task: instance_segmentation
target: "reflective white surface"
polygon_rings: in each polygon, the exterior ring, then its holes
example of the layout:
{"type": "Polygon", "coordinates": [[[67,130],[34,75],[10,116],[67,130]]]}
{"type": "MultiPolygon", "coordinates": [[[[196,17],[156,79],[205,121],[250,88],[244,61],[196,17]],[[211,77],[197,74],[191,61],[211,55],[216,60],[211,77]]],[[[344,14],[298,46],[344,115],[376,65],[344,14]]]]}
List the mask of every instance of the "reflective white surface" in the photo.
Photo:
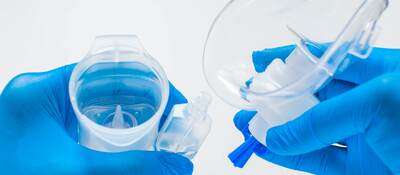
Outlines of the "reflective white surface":
{"type": "MultiPolygon", "coordinates": [[[[200,91],[205,90],[211,92],[208,88],[201,71],[201,58],[206,35],[213,19],[228,0],[116,0],[112,1],[100,0],[38,0],[34,1],[24,0],[0,0],[0,7],[0,90],[14,76],[23,72],[48,70],[66,64],[79,61],[86,53],[95,36],[103,34],[137,34],[146,48],[163,66],[170,80],[188,97],[195,97],[200,91]]],[[[215,97],[209,111],[213,119],[213,126],[210,134],[194,160],[196,175],[219,175],[232,174],[236,175],[263,174],[296,174],[298,173],[269,163],[254,156],[243,170],[234,168],[226,156],[242,142],[242,136],[234,127],[232,120],[236,110],[215,97]]],[[[397,21],[400,14],[400,2],[392,0],[389,8],[381,20],[382,31],[377,43],[381,46],[390,47],[400,47],[400,25],[397,21]]]]}

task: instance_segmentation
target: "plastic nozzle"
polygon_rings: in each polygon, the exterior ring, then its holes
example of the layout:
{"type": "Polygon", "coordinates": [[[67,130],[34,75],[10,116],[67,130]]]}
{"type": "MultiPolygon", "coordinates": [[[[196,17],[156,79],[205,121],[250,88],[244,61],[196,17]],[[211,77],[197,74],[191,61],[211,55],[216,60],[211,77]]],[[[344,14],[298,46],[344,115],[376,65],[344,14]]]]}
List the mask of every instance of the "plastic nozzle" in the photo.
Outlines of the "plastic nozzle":
{"type": "Polygon", "coordinates": [[[121,105],[117,105],[116,108],[112,122],[111,126],[113,127],[111,128],[124,128],[124,119],[122,111],[122,109],[121,105]]]}
{"type": "Polygon", "coordinates": [[[247,139],[247,140],[231,153],[228,156],[228,157],[234,165],[234,166],[239,168],[243,168],[244,166],[250,158],[253,153],[258,147],[263,146],[252,136],[247,139]]]}

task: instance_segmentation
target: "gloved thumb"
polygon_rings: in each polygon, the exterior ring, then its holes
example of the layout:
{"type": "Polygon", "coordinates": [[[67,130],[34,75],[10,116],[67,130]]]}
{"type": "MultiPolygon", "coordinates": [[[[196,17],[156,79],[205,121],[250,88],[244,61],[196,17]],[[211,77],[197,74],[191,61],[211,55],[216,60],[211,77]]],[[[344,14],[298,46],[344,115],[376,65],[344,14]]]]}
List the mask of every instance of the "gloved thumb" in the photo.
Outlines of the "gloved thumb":
{"type": "Polygon", "coordinates": [[[351,136],[367,132],[367,129],[373,128],[376,123],[370,122],[376,118],[383,112],[382,103],[382,99],[385,95],[386,89],[388,85],[383,85],[387,79],[387,76],[383,76],[362,85],[340,95],[320,103],[294,120],[282,125],[274,127],[268,130],[266,139],[267,147],[272,151],[281,155],[295,155],[302,154],[317,150],[343,140],[351,136]]]}
{"type": "Polygon", "coordinates": [[[84,151],[84,166],[86,169],[87,174],[132,174],[151,175],[155,174],[160,175],[188,175],[192,174],[193,169],[193,165],[190,160],[184,157],[177,154],[169,153],[165,152],[143,151],[132,151],[116,153],[105,153],[82,148],[87,150],[84,151]]]}

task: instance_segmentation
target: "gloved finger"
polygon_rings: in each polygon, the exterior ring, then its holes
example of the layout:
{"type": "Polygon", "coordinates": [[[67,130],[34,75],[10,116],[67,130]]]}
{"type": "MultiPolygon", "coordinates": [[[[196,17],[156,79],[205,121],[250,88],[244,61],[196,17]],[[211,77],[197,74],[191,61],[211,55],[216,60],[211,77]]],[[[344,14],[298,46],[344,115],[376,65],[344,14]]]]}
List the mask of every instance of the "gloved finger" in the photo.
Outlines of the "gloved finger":
{"type": "Polygon", "coordinates": [[[189,102],[187,100],[181,92],[170,82],[169,85],[169,95],[168,102],[164,111],[163,115],[168,115],[170,112],[172,108],[175,104],[180,104],[189,102]]]}
{"type": "MultiPolygon", "coordinates": [[[[349,61],[348,66],[345,70],[334,75],[335,79],[351,82],[355,84],[360,84],[376,77],[383,74],[399,70],[400,59],[400,49],[374,48],[370,56],[366,59],[361,59],[356,57],[352,55],[348,55],[347,57],[349,61]]],[[[267,49],[260,51],[255,51],[252,56],[254,66],[257,72],[263,72],[273,59],[278,58],[285,60],[288,55],[292,52],[295,46],[289,45],[275,48],[267,49]]],[[[322,54],[329,45],[330,44],[323,44],[318,48],[322,49],[317,49],[314,47],[308,47],[311,52],[318,57],[322,54]]]]}
{"type": "Polygon", "coordinates": [[[71,112],[71,111],[68,93],[68,84],[71,73],[76,64],[72,64],[70,65],[66,65],[50,71],[34,73],[23,73],[13,78],[6,86],[3,91],[2,95],[9,105],[15,108],[16,115],[21,116],[29,116],[41,113],[47,113],[54,117],[55,120],[63,124],[67,124],[70,122],[65,120],[65,116],[71,112]],[[25,110],[18,110],[23,109],[25,110]]]}
{"type": "Polygon", "coordinates": [[[169,114],[174,106],[174,105],[179,104],[187,103],[188,102],[187,100],[181,92],[177,89],[175,87],[170,81],[169,84],[169,96],[167,104],[160,120],[159,130],[162,127],[169,114]]]}
{"type": "Polygon", "coordinates": [[[38,122],[33,118],[27,116],[34,116],[38,114],[42,114],[45,116],[51,116],[51,119],[54,120],[63,127],[72,138],[76,138],[77,128],[77,122],[69,99],[68,86],[71,73],[76,64],[70,64],[46,72],[26,73],[21,74],[13,78],[4,89],[2,95],[3,99],[7,101],[7,105],[10,112],[12,112],[14,116],[20,116],[19,120],[23,121],[27,123],[32,122],[38,122]]]}
{"type": "Polygon", "coordinates": [[[266,68],[275,58],[286,59],[293,50],[294,50],[295,46],[296,45],[286,45],[288,46],[284,46],[270,49],[266,49],[259,51],[254,51],[252,54],[252,59],[255,70],[259,73],[265,71],[266,68]]]}
{"type": "Polygon", "coordinates": [[[345,81],[332,79],[325,87],[324,87],[315,94],[315,95],[320,101],[324,101],[326,100],[334,97],[348,91],[357,86],[356,84],[345,81]]]}
{"type": "Polygon", "coordinates": [[[387,88],[391,89],[387,82],[390,76],[386,75],[370,81],[338,96],[322,102],[294,120],[280,126],[274,127],[268,130],[266,142],[270,150],[278,154],[285,155],[295,155],[302,154],[323,148],[349,137],[358,134],[363,133],[367,127],[374,127],[370,123],[373,118],[380,112],[381,108],[379,109],[381,96],[387,96],[387,88]]]}
{"type": "Polygon", "coordinates": [[[164,175],[191,175],[193,171],[193,165],[190,160],[182,156],[176,154],[164,152],[138,151],[134,151],[115,153],[106,153],[94,151],[84,148],[82,149],[86,149],[82,157],[84,158],[83,166],[86,168],[87,174],[132,174],[151,175],[155,174],[164,175]]]}
{"type": "Polygon", "coordinates": [[[245,138],[246,139],[251,135],[250,131],[248,129],[248,124],[251,119],[255,116],[256,112],[254,111],[248,111],[242,110],[235,114],[233,121],[234,120],[235,127],[240,131],[241,131],[245,138]]]}
{"type": "Polygon", "coordinates": [[[345,174],[345,170],[346,158],[347,150],[333,146],[329,146],[329,147],[318,150],[308,153],[299,155],[291,156],[285,156],[279,155],[271,151],[265,147],[260,150],[256,151],[257,156],[265,160],[270,162],[287,168],[306,172],[314,174],[345,174]]]}
{"type": "Polygon", "coordinates": [[[360,84],[386,73],[394,72],[399,70],[400,59],[400,49],[375,48],[372,51],[370,56],[366,59],[360,59],[350,55],[348,57],[350,61],[349,66],[342,72],[337,73],[333,78],[351,82],[356,84],[360,84]]]}
{"type": "MultiPolygon", "coordinates": [[[[255,70],[259,73],[265,71],[266,67],[276,58],[281,59],[284,61],[291,53],[295,48],[297,46],[293,45],[285,45],[287,46],[283,46],[274,48],[266,49],[259,51],[254,51],[252,55],[252,59],[255,70]]],[[[317,57],[321,57],[324,52],[329,45],[330,44],[319,44],[318,46],[314,45],[307,45],[307,47],[312,54],[317,57]]]]}

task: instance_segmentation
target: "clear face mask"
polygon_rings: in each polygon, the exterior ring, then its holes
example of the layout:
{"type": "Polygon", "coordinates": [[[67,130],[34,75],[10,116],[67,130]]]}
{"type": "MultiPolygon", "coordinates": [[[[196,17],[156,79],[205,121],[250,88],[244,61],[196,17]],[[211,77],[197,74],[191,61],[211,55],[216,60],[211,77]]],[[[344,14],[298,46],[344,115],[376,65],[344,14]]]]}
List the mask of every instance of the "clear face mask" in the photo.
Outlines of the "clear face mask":
{"type": "Polygon", "coordinates": [[[69,92],[72,106],[79,122],[79,143],[91,149],[107,152],[118,152],[132,150],[157,150],[178,153],[190,158],[196,154],[209,132],[211,124],[207,111],[211,99],[209,95],[205,93],[190,102],[174,106],[160,130],[159,124],[169,99],[169,84],[166,74],[160,65],[153,57],[149,55],[135,35],[106,35],[97,37],[91,49],[84,59],[78,63],[71,75],[69,87],[69,92]]]}
{"type": "Polygon", "coordinates": [[[377,21],[388,5],[388,0],[234,0],[229,2],[215,20],[210,30],[204,50],[203,61],[204,74],[208,83],[215,93],[223,100],[236,108],[257,111],[256,116],[249,122],[249,127],[252,137],[229,156],[236,166],[242,167],[257,144],[266,145],[266,131],[271,127],[283,124],[297,117],[320,102],[314,94],[329,81],[334,74],[347,68],[349,62],[348,55],[352,55],[361,59],[367,58],[372,49],[372,45],[378,30],[377,21]],[[252,52],[280,47],[286,45],[294,45],[294,49],[283,57],[274,58],[264,71],[256,72],[252,58],[252,52]]]}

